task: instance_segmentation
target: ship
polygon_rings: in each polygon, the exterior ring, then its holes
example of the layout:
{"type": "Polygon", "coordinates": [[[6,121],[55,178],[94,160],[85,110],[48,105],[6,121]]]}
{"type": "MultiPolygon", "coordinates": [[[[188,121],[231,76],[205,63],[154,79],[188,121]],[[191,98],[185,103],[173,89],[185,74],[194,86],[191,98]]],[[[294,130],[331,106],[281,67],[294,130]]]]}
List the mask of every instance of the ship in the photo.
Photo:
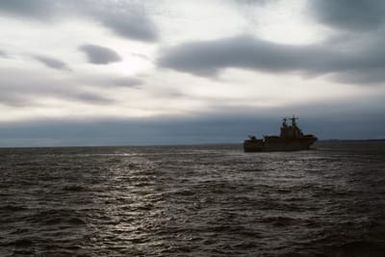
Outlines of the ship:
{"type": "Polygon", "coordinates": [[[297,123],[298,118],[294,116],[291,118],[283,118],[282,125],[280,129],[280,136],[273,135],[271,136],[264,136],[263,139],[258,139],[254,136],[249,136],[249,139],[245,140],[243,144],[244,152],[259,152],[282,151],[291,151],[308,150],[313,143],[317,141],[317,137],[311,134],[304,135],[302,131],[298,126],[297,123]],[[290,120],[292,124],[288,124],[288,120],[290,120]]]}

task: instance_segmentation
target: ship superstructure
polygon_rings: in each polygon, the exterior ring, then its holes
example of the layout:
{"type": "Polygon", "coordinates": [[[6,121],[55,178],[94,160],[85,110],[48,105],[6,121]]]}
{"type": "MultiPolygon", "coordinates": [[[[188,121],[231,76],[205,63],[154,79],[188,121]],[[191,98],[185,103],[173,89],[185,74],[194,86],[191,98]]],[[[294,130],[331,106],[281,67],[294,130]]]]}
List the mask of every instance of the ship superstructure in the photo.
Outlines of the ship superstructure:
{"type": "Polygon", "coordinates": [[[280,136],[266,136],[262,139],[258,139],[254,136],[249,136],[249,139],[245,140],[243,145],[245,152],[274,151],[288,151],[305,150],[310,149],[310,147],[318,138],[311,134],[305,135],[303,134],[302,130],[298,127],[297,122],[298,118],[294,116],[291,118],[283,118],[282,125],[280,129],[280,136]],[[288,120],[290,120],[292,124],[288,124],[288,120]]]}

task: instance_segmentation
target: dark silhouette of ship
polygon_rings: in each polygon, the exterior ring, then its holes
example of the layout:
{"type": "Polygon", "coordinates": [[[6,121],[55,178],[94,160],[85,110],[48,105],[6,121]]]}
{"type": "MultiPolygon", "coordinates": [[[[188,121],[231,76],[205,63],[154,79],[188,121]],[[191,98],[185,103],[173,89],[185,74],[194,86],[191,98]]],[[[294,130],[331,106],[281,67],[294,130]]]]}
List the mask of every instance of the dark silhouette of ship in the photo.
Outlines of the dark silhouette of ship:
{"type": "Polygon", "coordinates": [[[280,131],[281,131],[280,136],[266,136],[262,139],[258,139],[254,136],[249,136],[249,139],[245,140],[243,146],[245,152],[250,152],[273,151],[292,151],[305,150],[310,149],[310,147],[318,138],[311,134],[304,135],[301,129],[297,125],[297,119],[294,115],[292,118],[284,118],[280,131]],[[292,122],[289,126],[287,123],[288,119],[292,122]]]}

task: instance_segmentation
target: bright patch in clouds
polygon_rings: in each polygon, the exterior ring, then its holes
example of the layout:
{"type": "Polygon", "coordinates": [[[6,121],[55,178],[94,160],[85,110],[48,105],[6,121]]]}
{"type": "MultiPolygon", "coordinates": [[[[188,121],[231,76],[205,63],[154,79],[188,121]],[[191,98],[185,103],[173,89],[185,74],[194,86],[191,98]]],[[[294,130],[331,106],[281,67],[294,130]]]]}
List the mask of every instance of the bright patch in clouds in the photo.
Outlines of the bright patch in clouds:
{"type": "Polygon", "coordinates": [[[284,1],[273,1],[262,6],[257,6],[244,11],[249,13],[248,18],[249,16],[250,23],[257,36],[270,41],[285,44],[310,44],[319,42],[326,39],[330,31],[324,27],[314,22],[307,14],[306,6],[307,2],[306,0],[288,0],[284,1]]]}

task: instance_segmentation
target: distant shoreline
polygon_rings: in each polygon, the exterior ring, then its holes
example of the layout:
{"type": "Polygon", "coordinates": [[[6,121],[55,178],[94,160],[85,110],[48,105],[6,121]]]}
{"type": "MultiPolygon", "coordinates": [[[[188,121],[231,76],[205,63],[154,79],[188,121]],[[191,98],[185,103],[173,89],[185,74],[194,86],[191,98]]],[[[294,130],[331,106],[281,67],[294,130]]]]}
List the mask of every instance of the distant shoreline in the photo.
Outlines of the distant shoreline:
{"type": "Polygon", "coordinates": [[[357,143],[374,142],[385,142],[385,139],[323,139],[325,140],[320,140],[316,143],[357,143]]]}

